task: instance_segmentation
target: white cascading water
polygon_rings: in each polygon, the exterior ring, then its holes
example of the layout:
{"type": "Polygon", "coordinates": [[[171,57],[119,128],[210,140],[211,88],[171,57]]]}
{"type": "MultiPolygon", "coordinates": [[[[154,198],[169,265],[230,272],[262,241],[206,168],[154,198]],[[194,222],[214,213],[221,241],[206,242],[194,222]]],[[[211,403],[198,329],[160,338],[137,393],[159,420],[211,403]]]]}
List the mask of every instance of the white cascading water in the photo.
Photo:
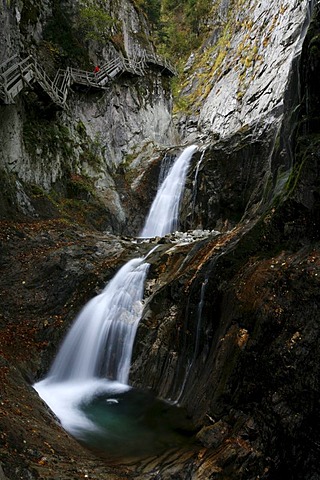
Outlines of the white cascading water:
{"type": "Polygon", "coordinates": [[[66,429],[76,435],[83,429],[90,429],[95,430],[95,426],[78,410],[78,406],[84,399],[101,392],[122,392],[128,389],[128,379],[133,345],[137,327],[142,314],[142,302],[144,283],[149,266],[142,258],[136,258],[126,263],[117,273],[101,293],[89,301],[82,310],[68,333],[46,378],[33,386],[39,394],[57,415],[66,429]]]}
{"type": "Polygon", "coordinates": [[[144,227],[140,235],[143,239],[157,236],[161,237],[176,230],[178,225],[179,207],[181,197],[185,183],[187,173],[193,153],[197,150],[197,146],[191,145],[184,150],[174,163],[167,176],[163,182],[152,204],[144,227]]]}
{"type": "Polygon", "coordinates": [[[74,380],[85,380],[97,377],[105,377],[127,384],[133,343],[142,308],[143,287],[149,264],[143,262],[144,258],[138,258],[129,261],[121,268],[101,293],[88,302],[79,315],[75,323],[67,335],[59,352],[49,372],[49,377],[55,381],[74,380]]]}
{"type": "MultiPolygon", "coordinates": [[[[99,430],[99,426],[91,421],[84,413],[80,406],[102,393],[111,397],[130,390],[128,380],[133,346],[137,328],[142,312],[142,303],[144,284],[149,265],[144,258],[136,258],[126,263],[118,272],[101,293],[88,302],[78,316],[67,335],[47,376],[42,380],[34,385],[34,388],[60,419],[64,428],[77,437],[82,438],[84,432],[99,430]]],[[[180,198],[183,189],[190,160],[197,147],[192,146],[186,148],[174,164],[160,188],[150,212],[143,236],[165,235],[176,225],[180,198]]],[[[118,403],[117,399],[111,398],[105,402],[118,403]]]]}
{"type": "Polygon", "coordinates": [[[192,208],[191,206],[192,212],[192,220],[194,219],[196,202],[198,189],[197,186],[198,188],[197,182],[198,184],[198,176],[200,168],[201,165],[204,158],[205,153],[205,149],[202,153],[200,158],[198,162],[195,170],[195,174],[193,184],[193,189],[192,208]]]}

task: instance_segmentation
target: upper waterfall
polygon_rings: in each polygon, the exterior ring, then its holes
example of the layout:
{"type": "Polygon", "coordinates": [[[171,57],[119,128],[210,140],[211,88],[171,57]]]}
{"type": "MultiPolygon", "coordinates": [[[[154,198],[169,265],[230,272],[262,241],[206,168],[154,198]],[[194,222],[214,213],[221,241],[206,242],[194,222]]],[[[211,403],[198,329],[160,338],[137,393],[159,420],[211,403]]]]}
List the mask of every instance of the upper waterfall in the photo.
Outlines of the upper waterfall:
{"type": "Polygon", "coordinates": [[[174,163],[159,189],[157,194],[151,206],[150,211],[143,229],[140,236],[144,238],[159,236],[163,236],[177,229],[178,224],[179,206],[182,193],[185,183],[187,173],[192,155],[197,149],[197,145],[191,145],[185,149],[174,163]]]}

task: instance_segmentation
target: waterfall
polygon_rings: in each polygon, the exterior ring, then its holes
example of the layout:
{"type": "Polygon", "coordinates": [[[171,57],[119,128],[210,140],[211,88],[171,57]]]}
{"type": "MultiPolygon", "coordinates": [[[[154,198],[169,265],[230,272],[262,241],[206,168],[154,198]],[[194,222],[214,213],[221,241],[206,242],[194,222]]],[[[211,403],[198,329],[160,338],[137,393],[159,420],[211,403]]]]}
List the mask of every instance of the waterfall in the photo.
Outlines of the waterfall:
{"type": "Polygon", "coordinates": [[[192,213],[192,221],[194,220],[195,212],[195,208],[198,190],[198,176],[200,167],[204,158],[205,152],[205,150],[204,150],[201,155],[196,167],[194,179],[193,184],[193,188],[192,205],[191,209],[192,213]]]}
{"type": "Polygon", "coordinates": [[[89,301],[81,311],[67,335],[47,376],[33,386],[59,418],[64,428],[80,439],[89,431],[99,431],[99,427],[85,416],[81,410],[81,405],[103,392],[112,396],[116,393],[122,393],[128,390],[128,379],[133,345],[137,328],[142,312],[142,302],[144,283],[149,266],[142,258],[136,258],[126,263],[117,273],[100,294],[89,301]]]}
{"type": "Polygon", "coordinates": [[[86,304],[73,326],[67,335],[57,356],[47,376],[55,381],[74,380],[84,380],[102,376],[126,384],[128,380],[132,349],[136,331],[142,311],[142,305],[143,287],[149,264],[143,262],[144,258],[138,258],[130,261],[122,267],[101,293],[86,304]]]}
{"type": "Polygon", "coordinates": [[[204,298],[205,292],[208,282],[208,277],[205,278],[201,286],[200,296],[200,300],[198,304],[197,310],[197,314],[195,318],[196,322],[196,334],[193,353],[192,358],[188,360],[185,371],[184,378],[181,388],[176,398],[175,403],[179,403],[180,400],[184,392],[186,385],[188,379],[193,365],[196,360],[199,350],[200,339],[202,324],[202,318],[204,302],[204,298]]]}
{"type": "MultiPolygon", "coordinates": [[[[115,424],[114,409],[110,414],[110,424],[105,430],[101,426],[101,418],[96,418],[101,395],[102,395],[103,415],[102,423],[105,424],[106,409],[119,403],[119,396],[132,389],[128,386],[129,372],[133,346],[137,328],[142,312],[142,302],[145,280],[149,266],[145,260],[151,252],[144,258],[136,258],[126,263],[106,286],[102,292],[87,303],[79,314],[67,335],[47,376],[33,386],[58,417],[64,428],[85,442],[88,435],[92,440],[93,432],[98,443],[105,440],[113,430],[117,431],[115,424]]],[[[165,235],[177,224],[178,207],[190,160],[197,147],[192,146],[185,149],[175,162],[160,188],[150,212],[144,232],[144,236],[165,235]]],[[[143,424],[138,426],[147,439],[150,432],[143,424]]],[[[124,420],[120,409],[121,422],[132,422],[136,428],[135,422],[132,418],[124,420]]],[[[108,448],[118,445],[120,434],[116,434],[118,442],[112,441],[108,448]]],[[[132,444],[134,450],[137,439],[133,438],[132,444]]]]}
{"type": "Polygon", "coordinates": [[[174,163],[162,184],[152,204],[144,227],[140,235],[142,238],[146,238],[158,236],[163,236],[177,229],[178,223],[178,218],[180,201],[185,182],[188,169],[193,153],[197,150],[197,146],[191,145],[184,150],[174,163]]]}

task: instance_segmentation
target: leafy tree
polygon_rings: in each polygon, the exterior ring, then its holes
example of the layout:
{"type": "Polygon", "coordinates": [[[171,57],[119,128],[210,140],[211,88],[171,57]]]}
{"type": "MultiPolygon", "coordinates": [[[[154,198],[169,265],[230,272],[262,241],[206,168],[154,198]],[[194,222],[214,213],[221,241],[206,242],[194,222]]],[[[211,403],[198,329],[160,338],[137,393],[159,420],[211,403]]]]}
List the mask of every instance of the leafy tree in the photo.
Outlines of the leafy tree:
{"type": "Polygon", "coordinates": [[[156,29],[156,31],[159,27],[161,22],[161,0],[136,0],[136,4],[143,10],[148,18],[148,19],[156,29]]]}
{"type": "Polygon", "coordinates": [[[176,60],[189,55],[191,51],[199,46],[203,39],[203,35],[206,30],[206,21],[212,7],[212,0],[181,0],[178,2],[175,0],[135,0],[137,6],[143,10],[154,28],[154,37],[156,45],[161,53],[167,55],[176,60]]]}
{"type": "Polygon", "coordinates": [[[60,63],[60,67],[63,67],[73,65],[81,65],[83,67],[89,63],[87,51],[84,40],[75,27],[71,13],[68,9],[62,7],[60,0],[54,0],[52,8],[52,16],[48,21],[44,29],[44,39],[55,48],[59,51],[60,63]]]}
{"type": "Polygon", "coordinates": [[[79,28],[82,32],[86,40],[109,41],[111,33],[111,29],[116,23],[114,19],[106,12],[101,8],[91,5],[89,5],[80,7],[79,12],[79,28]]]}

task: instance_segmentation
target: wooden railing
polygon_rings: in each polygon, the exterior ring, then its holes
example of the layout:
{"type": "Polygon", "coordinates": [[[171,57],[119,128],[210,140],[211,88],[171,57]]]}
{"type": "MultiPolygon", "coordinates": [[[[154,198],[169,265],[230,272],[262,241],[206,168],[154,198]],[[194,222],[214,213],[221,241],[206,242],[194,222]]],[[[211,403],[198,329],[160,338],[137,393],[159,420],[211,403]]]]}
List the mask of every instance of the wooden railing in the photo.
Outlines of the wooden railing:
{"type": "Polygon", "coordinates": [[[52,81],[43,68],[34,60],[32,56],[29,56],[23,60],[21,60],[17,57],[13,57],[0,66],[0,83],[1,87],[0,92],[0,97],[5,104],[14,103],[15,98],[26,86],[30,86],[33,82],[37,81],[42,88],[47,93],[54,103],[63,106],[66,99],[66,88],[63,92],[60,87],[52,81]],[[11,65],[7,68],[9,63],[11,65]]]}
{"type": "Polygon", "coordinates": [[[146,69],[149,64],[154,64],[161,68],[162,72],[168,75],[175,75],[175,71],[171,65],[161,57],[151,54],[144,55],[129,59],[120,55],[101,67],[97,73],[87,71],[68,67],[64,70],[59,69],[54,79],[51,79],[37,61],[31,55],[22,60],[17,56],[12,57],[0,65],[0,99],[3,103],[8,104],[14,103],[15,97],[27,86],[31,86],[32,82],[37,82],[56,105],[63,107],[65,105],[70,87],[73,84],[83,85],[100,89],[105,89],[108,83],[121,73],[128,72],[137,75],[144,75],[146,69]]]}

